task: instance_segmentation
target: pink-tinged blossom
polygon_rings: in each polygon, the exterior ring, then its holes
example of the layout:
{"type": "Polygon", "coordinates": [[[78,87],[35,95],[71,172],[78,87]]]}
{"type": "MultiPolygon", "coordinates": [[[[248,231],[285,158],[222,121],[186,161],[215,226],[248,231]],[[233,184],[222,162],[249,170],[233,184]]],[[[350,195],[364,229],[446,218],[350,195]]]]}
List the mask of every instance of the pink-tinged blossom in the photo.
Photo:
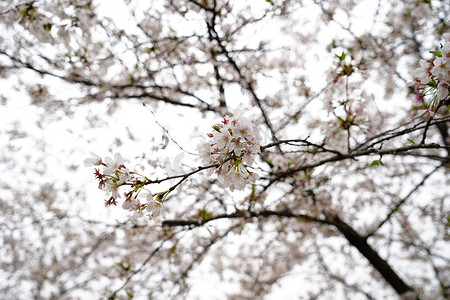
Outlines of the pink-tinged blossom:
{"type": "Polygon", "coordinates": [[[420,67],[415,70],[414,75],[420,83],[415,89],[418,101],[423,102],[426,98],[428,92],[432,95],[432,99],[429,105],[431,107],[435,107],[436,102],[447,98],[449,94],[450,82],[450,33],[443,34],[444,41],[439,51],[436,51],[436,58],[429,62],[420,59],[420,67]],[[421,91],[425,89],[425,93],[421,91]]]}
{"type": "Polygon", "coordinates": [[[123,202],[122,207],[124,210],[128,210],[131,211],[132,209],[132,204],[131,199],[128,199],[128,198],[123,202]]]}
{"type": "Polygon", "coordinates": [[[197,150],[200,156],[202,164],[206,165],[212,163],[211,153],[212,151],[211,145],[207,142],[202,142],[197,146],[197,150]]]}
{"type": "Polygon", "coordinates": [[[433,67],[432,63],[426,61],[422,59],[419,61],[420,67],[416,69],[414,74],[417,79],[423,84],[427,84],[431,79],[431,68],[433,67]]]}
{"type": "Polygon", "coordinates": [[[114,157],[114,160],[109,157],[106,157],[104,163],[106,164],[106,168],[104,170],[104,174],[109,175],[113,174],[118,170],[121,168],[124,168],[124,162],[125,162],[120,153],[116,153],[114,157]]]}
{"type": "Polygon", "coordinates": [[[121,197],[120,196],[118,189],[120,185],[119,185],[115,182],[111,180],[107,180],[106,183],[105,187],[102,189],[106,191],[106,192],[110,192],[113,199],[117,199],[121,197]]]}
{"type": "Polygon", "coordinates": [[[219,184],[224,188],[228,187],[231,191],[244,189],[248,182],[255,182],[258,177],[257,175],[247,170],[247,167],[252,165],[256,156],[260,151],[259,140],[260,142],[260,136],[258,131],[252,123],[246,118],[242,116],[236,117],[225,116],[223,120],[213,126],[214,131],[208,135],[210,140],[200,143],[197,148],[203,164],[218,164],[219,166],[214,170],[218,177],[219,184]]]}
{"type": "Polygon", "coordinates": [[[152,200],[149,202],[148,203],[146,209],[148,211],[148,215],[150,219],[153,219],[159,217],[162,219],[164,219],[166,215],[166,211],[164,206],[161,202],[152,200]]]}
{"type": "MultiPolygon", "coordinates": [[[[450,59],[450,42],[448,42],[444,44],[442,49],[441,50],[442,57],[448,59],[446,60],[450,59]]],[[[447,67],[448,65],[448,60],[447,62],[447,67]]]]}
{"type": "Polygon", "coordinates": [[[450,86],[448,82],[440,82],[438,85],[436,92],[436,96],[438,100],[442,100],[446,98],[449,94],[449,90],[450,86]]]}
{"type": "Polygon", "coordinates": [[[244,189],[247,182],[248,176],[249,175],[248,171],[244,168],[243,169],[239,168],[232,168],[228,174],[228,178],[227,182],[229,187],[231,191],[234,191],[235,189],[239,190],[243,190],[244,189]]]}
{"type": "Polygon", "coordinates": [[[231,142],[230,143],[229,147],[231,151],[235,151],[233,152],[238,156],[240,156],[242,154],[243,150],[243,147],[246,145],[241,141],[241,137],[237,137],[239,138],[233,138],[231,142]]]}
{"type": "Polygon", "coordinates": [[[450,68],[450,63],[447,57],[439,57],[434,60],[434,66],[431,70],[432,75],[437,78],[441,78],[440,77],[444,80],[448,80],[450,68]]]}
{"type": "Polygon", "coordinates": [[[122,207],[124,210],[133,211],[138,211],[140,212],[142,208],[140,201],[136,197],[132,197],[132,193],[128,193],[128,197],[125,200],[122,205],[122,207]]]}
{"type": "Polygon", "coordinates": [[[147,202],[151,202],[153,199],[153,195],[151,191],[147,190],[148,193],[146,197],[147,202]]]}
{"type": "Polygon", "coordinates": [[[118,185],[121,185],[131,178],[131,172],[126,169],[120,171],[122,172],[119,176],[119,180],[117,182],[118,185]]]}
{"type": "MultiPolygon", "coordinates": [[[[114,204],[116,199],[120,198],[119,188],[125,183],[133,178],[133,173],[128,170],[123,163],[125,161],[119,153],[115,153],[114,159],[107,157],[104,161],[97,155],[91,152],[92,157],[85,160],[85,165],[89,166],[96,165],[103,165],[103,172],[96,168],[94,172],[95,177],[99,182],[98,188],[103,190],[111,194],[109,200],[107,200],[107,205],[114,204]]],[[[125,194],[129,196],[130,196],[129,194],[125,194]]]]}
{"type": "Polygon", "coordinates": [[[450,42],[450,32],[446,33],[445,34],[444,32],[443,37],[444,42],[450,42]]]}
{"type": "Polygon", "coordinates": [[[220,132],[216,131],[213,135],[215,137],[213,137],[216,142],[216,146],[220,149],[226,147],[230,142],[232,138],[232,136],[229,131],[224,128],[222,128],[220,132]]]}
{"type": "Polygon", "coordinates": [[[253,172],[249,172],[249,175],[247,179],[249,182],[254,183],[259,179],[259,175],[257,173],[253,172]]]}
{"type": "Polygon", "coordinates": [[[146,197],[147,202],[146,209],[148,213],[149,214],[147,214],[150,219],[154,219],[158,217],[162,219],[164,219],[166,215],[166,210],[163,204],[163,201],[157,198],[156,196],[156,200],[153,199],[153,195],[151,191],[148,191],[148,193],[146,197]]]}
{"type": "Polygon", "coordinates": [[[102,165],[102,161],[101,157],[96,154],[92,152],[90,152],[91,157],[84,160],[84,164],[86,167],[97,166],[102,165]]]}
{"type": "Polygon", "coordinates": [[[245,153],[247,154],[242,157],[243,162],[247,165],[252,165],[257,154],[260,153],[260,148],[259,143],[248,142],[245,148],[245,153]]]}

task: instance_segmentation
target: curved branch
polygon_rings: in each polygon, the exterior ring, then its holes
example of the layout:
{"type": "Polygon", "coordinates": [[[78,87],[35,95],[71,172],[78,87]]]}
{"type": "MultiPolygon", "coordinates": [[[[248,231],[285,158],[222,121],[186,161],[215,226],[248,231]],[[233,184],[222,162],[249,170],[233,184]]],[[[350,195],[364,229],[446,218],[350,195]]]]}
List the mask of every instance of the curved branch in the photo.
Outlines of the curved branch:
{"type": "Polygon", "coordinates": [[[367,242],[366,238],[357,233],[353,228],[336,216],[323,219],[304,214],[296,214],[288,210],[278,211],[265,210],[260,212],[242,211],[239,210],[232,214],[222,214],[204,219],[186,220],[167,220],[163,222],[163,226],[167,226],[171,227],[182,226],[196,227],[201,226],[211,221],[222,219],[234,219],[239,218],[244,219],[276,216],[277,217],[283,217],[299,219],[303,221],[311,222],[315,222],[336,227],[344,236],[351,245],[358,249],[358,250],[384,278],[388,284],[392,286],[396,291],[400,295],[414,290],[405,283],[390,266],[387,261],[381,258],[378,254],[367,242]]]}

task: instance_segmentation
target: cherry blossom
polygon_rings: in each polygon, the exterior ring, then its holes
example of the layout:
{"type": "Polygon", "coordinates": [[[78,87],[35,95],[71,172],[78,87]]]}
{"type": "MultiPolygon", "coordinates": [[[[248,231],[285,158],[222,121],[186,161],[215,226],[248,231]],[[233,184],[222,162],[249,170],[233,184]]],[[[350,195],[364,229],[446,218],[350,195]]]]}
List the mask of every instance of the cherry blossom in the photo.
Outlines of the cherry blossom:
{"type": "Polygon", "coordinates": [[[139,199],[135,196],[133,198],[133,196],[132,192],[124,194],[127,196],[127,197],[124,202],[123,201],[122,208],[125,210],[132,211],[136,211],[141,212],[142,208],[142,206],[139,199]]]}
{"type": "Polygon", "coordinates": [[[423,84],[427,84],[431,79],[431,68],[434,66],[425,60],[422,59],[419,61],[420,67],[415,70],[415,75],[419,81],[423,84]]]}
{"type": "Polygon", "coordinates": [[[449,62],[447,57],[439,57],[435,59],[433,63],[434,67],[431,70],[432,75],[438,78],[440,78],[440,76],[443,80],[447,80],[449,75],[450,67],[450,66],[447,66],[448,62],[449,62]]]}
{"type": "Polygon", "coordinates": [[[449,94],[449,90],[450,86],[448,82],[440,82],[436,90],[436,96],[438,100],[441,100],[446,98],[449,94]]]}
{"type": "Polygon", "coordinates": [[[416,88],[416,94],[418,94],[418,99],[422,101],[424,100],[424,96],[426,96],[427,92],[431,92],[432,96],[432,99],[429,106],[433,109],[437,107],[437,101],[443,100],[449,95],[450,81],[450,34],[447,33],[442,36],[444,40],[440,50],[441,51],[429,51],[437,56],[435,59],[428,62],[424,60],[420,60],[420,67],[416,69],[414,73],[415,79],[420,85],[416,88]]]}
{"type": "Polygon", "coordinates": [[[88,167],[95,166],[103,165],[101,164],[103,163],[101,157],[96,154],[92,152],[90,152],[91,156],[91,158],[88,158],[84,160],[84,165],[88,167]]]}
{"type": "Polygon", "coordinates": [[[102,173],[99,169],[95,169],[94,173],[95,177],[99,182],[98,188],[107,192],[110,198],[109,203],[113,204],[118,199],[122,196],[120,196],[119,188],[125,183],[129,180],[133,178],[132,172],[131,172],[125,167],[124,162],[125,162],[120,153],[116,153],[113,159],[107,156],[103,162],[101,157],[94,153],[90,151],[91,157],[84,160],[85,166],[103,166],[102,173]]]}
{"type": "Polygon", "coordinates": [[[158,200],[153,200],[152,194],[150,193],[149,193],[147,198],[148,202],[146,207],[147,213],[148,211],[148,216],[150,219],[154,219],[158,217],[162,219],[164,219],[166,215],[166,211],[162,201],[158,200]]]}
{"type": "Polygon", "coordinates": [[[247,167],[252,165],[255,157],[260,151],[259,140],[260,142],[260,136],[258,132],[248,119],[243,116],[233,117],[225,116],[222,121],[212,126],[214,131],[208,134],[210,140],[200,143],[197,147],[202,163],[218,164],[217,168],[215,172],[218,176],[218,180],[223,189],[228,187],[231,191],[238,190],[243,190],[248,182],[254,183],[258,177],[255,173],[248,171],[247,167]]]}
{"type": "Polygon", "coordinates": [[[109,192],[111,193],[111,197],[114,199],[116,199],[120,198],[120,194],[118,190],[118,189],[120,186],[118,183],[111,180],[107,180],[106,183],[105,187],[103,189],[104,191],[109,192]]]}
{"type": "Polygon", "coordinates": [[[121,155],[120,153],[116,153],[114,157],[114,160],[109,157],[106,157],[105,160],[106,168],[104,169],[104,173],[108,175],[110,175],[114,173],[119,170],[119,169],[124,167],[124,160],[121,155]]]}

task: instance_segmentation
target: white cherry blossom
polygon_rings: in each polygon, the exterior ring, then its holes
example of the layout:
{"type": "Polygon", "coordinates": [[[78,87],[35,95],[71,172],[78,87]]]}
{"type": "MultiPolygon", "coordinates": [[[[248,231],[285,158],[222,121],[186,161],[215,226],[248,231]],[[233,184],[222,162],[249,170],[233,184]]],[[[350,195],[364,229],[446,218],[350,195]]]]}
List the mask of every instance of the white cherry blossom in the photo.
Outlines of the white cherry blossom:
{"type": "Polygon", "coordinates": [[[127,197],[124,202],[123,201],[122,208],[125,210],[132,211],[136,211],[141,212],[142,208],[142,206],[139,200],[136,196],[134,197],[133,198],[132,193],[126,193],[127,197]]]}
{"type": "Polygon", "coordinates": [[[436,92],[436,96],[438,100],[440,100],[444,99],[449,95],[449,91],[450,85],[448,82],[440,82],[438,85],[436,92]]]}
{"type": "Polygon", "coordinates": [[[147,205],[146,209],[149,213],[148,214],[149,218],[152,219],[159,217],[163,219],[164,219],[166,215],[166,211],[164,206],[162,202],[151,200],[147,205]]]}
{"type": "Polygon", "coordinates": [[[104,174],[109,175],[114,174],[117,170],[123,166],[124,162],[125,162],[120,153],[116,153],[114,157],[114,160],[109,157],[106,157],[105,160],[106,167],[104,170],[104,174]]]}
{"type": "Polygon", "coordinates": [[[434,76],[438,78],[440,77],[444,80],[448,80],[450,68],[450,63],[448,58],[446,57],[439,57],[434,60],[434,66],[431,70],[431,72],[434,76]]]}
{"type": "Polygon", "coordinates": [[[111,193],[111,197],[114,199],[117,199],[121,197],[118,188],[119,190],[120,185],[118,183],[111,180],[107,180],[105,185],[103,189],[104,190],[111,193]]]}
{"type": "Polygon", "coordinates": [[[90,158],[86,158],[84,161],[84,165],[87,167],[96,166],[102,165],[102,161],[101,157],[96,154],[92,152],[90,152],[91,156],[90,158]]]}
{"type": "Polygon", "coordinates": [[[119,180],[117,182],[118,185],[122,185],[124,183],[132,177],[130,171],[125,168],[126,169],[122,170],[122,174],[119,175],[119,180]]]}
{"type": "Polygon", "coordinates": [[[232,138],[232,136],[228,130],[225,128],[223,128],[219,131],[214,132],[214,139],[216,143],[216,146],[220,149],[226,147],[230,142],[232,138]]]}
{"type": "Polygon", "coordinates": [[[420,67],[416,69],[414,74],[417,78],[422,84],[427,84],[431,79],[431,69],[432,65],[430,65],[430,63],[425,60],[422,59],[419,61],[420,67]]]}
{"type": "Polygon", "coordinates": [[[225,116],[222,121],[213,126],[214,131],[208,134],[210,140],[202,142],[198,145],[197,149],[203,164],[219,164],[215,172],[217,174],[219,184],[224,188],[228,187],[231,191],[244,189],[248,182],[255,182],[258,177],[257,175],[247,170],[247,167],[252,165],[255,157],[260,151],[259,143],[260,139],[259,133],[248,119],[242,116],[234,117],[225,116]]]}
{"type": "Polygon", "coordinates": [[[415,70],[414,75],[418,82],[420,82],[416,88],[419,92],[418,93],[419,99],[423,100],[427,93],[431,93],[432,97],[430,104],[430,107],[436,107],[436,102],[447,98],[449,94],[450,82],[450,34],[448,33],[443,35],[444,40],[439,51],[431,51],[437,56],[435,59],[428,62],[424,60],[419,60],[420,67],[415,70]],[[425,92],[421,91],[425,90],[425,92]]]}

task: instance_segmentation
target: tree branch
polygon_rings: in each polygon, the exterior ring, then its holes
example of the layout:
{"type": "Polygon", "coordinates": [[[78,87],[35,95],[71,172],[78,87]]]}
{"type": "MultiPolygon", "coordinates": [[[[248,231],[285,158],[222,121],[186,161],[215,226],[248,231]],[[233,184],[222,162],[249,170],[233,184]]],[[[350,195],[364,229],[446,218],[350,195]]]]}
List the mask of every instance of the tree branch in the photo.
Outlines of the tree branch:
{"type": "Polygon", "coordinates": [[[276,216],[274,217],[283,217],[300,219],[306,221],[311,222],[315,222],[323,224],[329,224],[329,222],[325,220],[319,218],[304,214],[296,214],[288,210],[278,211],[265,210],[258,212],[246,211],[238,210],[231,214],[221,214],[202,219],[188,219],[184,220],[180,219],[176,220],[166,220],[162,222],[163,226],[175,227],[179,226],[183,226],[196,227],[201,226],[209,222],[221,219],[245,219],[276,216]]]}
{"type": "Polygon", "coordinates": [[[283,178],[294,174],[298,172],[317,167],[323,165],[327,163],[341,161],[347,159],[353,159],[357,157],[363,156],[367,156],[372,154],[381,155],[395,155],[413,150],[422,149],[446,149],[447,147],[442,146],[438,144],[433,143],[429,144],[418,144],[396,148],[383,150],[377,149],[369,149],[351,153],[345,154],[334,155],[317,162],[300,166],[296,168],[291,169],[284,172],[278,173],[271,179],[267,187],[283,178]]]}
{"type": "Polygon", "coordinates": [[[418,190],[420,186],[422,186],[429,177],[433,174],[440,168],[443,166],[441,165],[440,165],[434,169],[423,178],[421,182],[416,185],[406,196],[398,201],[383,220],[369,233],[365,236],[365,239],[367,239],[375,234],[391,217],[394,213],[398,211],[401,206],[407,201],[412,194],[418,190]]]}
{"type": "Polygon", "coordinates": [[[390,266],[386,261],[381,258],[378,254],[367,242],[366,238],[358,234],[354,229],[344,222],[337,216],[325,219],[322,219],[304,214],[296,214],[288,210],[278,211],[265,210],[260,212],[242,211],[237,211],[232,214],[223,214],[204,219],[178,220],[167,220],[163,222],[163,226],[175,227],[180,226],[198,227],[215,220],[222,219],[235,219],[239,218],[244,219],[252,218],[269,217],[275,216],[280,217],[294,218],[309,222],[315,222],[336,227],[345,237],[350,244],[356,248],[362,255],[368,259],[371,264],[396,291],[400,295],[414,290],[405,283],[390,266]]]}
{"type": "Polygon", "coordinates": [[[392,286],[399,295],[401,295],[414,290],[403,281],[384,259],[382,259],[374,249],[368,244],[366,238],[358,234],[355,230],[337,216],[334,216],[328,221],[332,224],[343,234],[351,245],[358,249],[361,254],[368,259],[372,266],[381,274],[388,284],[392,286]]]}

